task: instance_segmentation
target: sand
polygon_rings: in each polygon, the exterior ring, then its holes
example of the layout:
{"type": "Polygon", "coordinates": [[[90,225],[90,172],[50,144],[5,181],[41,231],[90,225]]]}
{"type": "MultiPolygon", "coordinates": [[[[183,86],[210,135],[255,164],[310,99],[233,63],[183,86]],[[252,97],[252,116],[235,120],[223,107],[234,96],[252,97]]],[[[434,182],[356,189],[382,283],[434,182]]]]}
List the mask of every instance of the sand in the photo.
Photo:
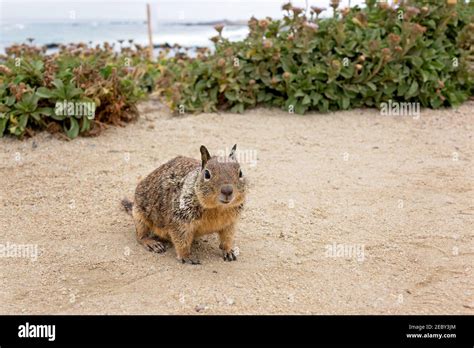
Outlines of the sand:
{"type": "Polygon", "coordinates": [[[31,245],[27,257],[13,257],[12,251],[0,258],[0,314],[303,314],[474,314],[473,147],[474,101],[466,103],[456,110],[423,110],[418,119],[406,116],[383,116],[376,110],[357,110],[327,114],[291,115],[279,110],[259,109],[241,114],[208,114],[173,117],[157,103],[150,101],[140,105],[142,118],[126,127],[112,127],[96,138],[81,138],[68,142],[44,132],[24,141],[8,138],[0,138],[0,245],[10,248],[31,245]],[[133,221],[120,207],[120,199],[132,196],[137,182],[158,166],[177,155],[199,157],[199,146],[204,143],[212,153],[228,150],[234,143],[238,144],[245,174],[250,183],[248,204],[239,225],[236,240],[240,255],[237,262],[223,262],[215,236],[200,239],[193,247],[203,265],[180,265],[172,248],[162,255],[149,252],[135,242],[133,221]]]}

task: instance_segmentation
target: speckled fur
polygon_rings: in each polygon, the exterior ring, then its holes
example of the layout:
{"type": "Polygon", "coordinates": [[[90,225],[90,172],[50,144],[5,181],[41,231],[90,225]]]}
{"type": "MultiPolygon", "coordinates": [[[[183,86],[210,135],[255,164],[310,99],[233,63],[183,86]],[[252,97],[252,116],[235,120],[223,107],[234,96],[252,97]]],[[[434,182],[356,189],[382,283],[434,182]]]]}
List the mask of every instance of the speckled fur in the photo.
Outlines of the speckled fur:
{"type": "MultiPolygon", "coordinates": [[[[211,157],[205,147],[201,147],[201,162],[195,159],[179,156],[160,166],[139,183],[136,189],[133,206],[131,211],[136,227],[137,240],[151,251],[162,252],[166,249],[166,243],[171,242],[175,247],[178,259],[183,262],[195,264],[200,262],[195,258],[191,256],[191,244],[195,238],[212,233],[218,233],[220,240],[220,246],[224,254],[224,261],[234,261],[236,257],[232,248],[236,223],[243,208],[245,198],[246,182],[245,177],[239,177],[240,166],[234,157],[235,145],[232,154],[228,157],[211,157]],[[231,202],[226,204],[219,200],[222,185],[232,185],[234,194],[231,202]],[[211,178],[207,181],[204,176],[204,170],[208,170],[211,174],[211,178]]],[[[129,210],[132,202],[124,201],[123,206],[129,210]]]]}

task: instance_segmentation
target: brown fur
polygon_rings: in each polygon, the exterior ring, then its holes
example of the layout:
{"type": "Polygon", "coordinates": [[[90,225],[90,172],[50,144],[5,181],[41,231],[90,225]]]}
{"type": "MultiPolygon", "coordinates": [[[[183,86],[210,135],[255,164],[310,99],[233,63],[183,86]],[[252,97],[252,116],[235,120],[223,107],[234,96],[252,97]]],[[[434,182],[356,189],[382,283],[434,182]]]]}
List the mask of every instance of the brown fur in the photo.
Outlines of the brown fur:
{"type": "Polygon", "coordinates": [[[167,242],[171,242],[175,247],[178,259],[184,262],[195,264],[200,262],[191,256],[191,245],[194,239],[210,233],[218,233],[220,240],[220,248],[224,251],[224,260],[231,261],[237,259],[232,249],[235,229],[235,225],[240,215],[245,198],[246,181],[244,177],[239,177],[240,167],[235,158],[235,145],[231,154],[228,158],[211,157],[206,148],[201,146],[201,162],[197,160],[180,156],[175,158],[159,167],[138,184],[132,209],[130,201],[121,201],[127,211],[131,208],[136,230],[137,240],[151,251],[160,252],[165,251],[167,242]],[[229,196],[225,194],[224,186],[234,188],[229,202],[229,196]],[[208,180],[205,175],[205,171],[211,176],[208,180]]]}

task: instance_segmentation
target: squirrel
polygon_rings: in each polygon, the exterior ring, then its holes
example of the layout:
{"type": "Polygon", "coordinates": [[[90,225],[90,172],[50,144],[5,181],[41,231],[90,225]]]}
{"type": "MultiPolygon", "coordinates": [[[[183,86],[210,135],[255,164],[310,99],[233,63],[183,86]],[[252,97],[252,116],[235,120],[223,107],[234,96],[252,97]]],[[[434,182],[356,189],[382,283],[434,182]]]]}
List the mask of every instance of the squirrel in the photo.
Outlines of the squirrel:
{"type": "Polygon", "coordinates": [[[233,245],[235,227],[244,206],[246,190],[246,179],[236,158],[236,145],[234,145],[228,157],[211,156],[204,145],[200,146],[201,161],[191,158],[179,156],[158,167],[137,185],[133,202],[127,199],[122,200],[122,204],[126,211],[132,215],[135,224],[137,241],[150,251],[160,253],[165,252],[170,243],[175,247],[177,257],[182,263],[195,264],[200,264],[199,259],[191,255],[191,246],[194,239],[207,234],[217,233],[220,241],[219,247],[223,250],[223,257],[225,261],[233,261],[237,260],[233,245]]]}

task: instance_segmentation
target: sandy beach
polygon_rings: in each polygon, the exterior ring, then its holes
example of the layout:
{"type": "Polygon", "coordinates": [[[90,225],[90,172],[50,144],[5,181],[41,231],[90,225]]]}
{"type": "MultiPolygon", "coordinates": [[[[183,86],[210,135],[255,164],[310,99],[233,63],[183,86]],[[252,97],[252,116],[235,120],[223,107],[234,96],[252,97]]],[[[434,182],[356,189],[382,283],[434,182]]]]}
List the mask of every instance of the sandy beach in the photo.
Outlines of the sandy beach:
{"type": "Polygon", "coordinates": [[[457,109],[422,110],[419,118],[382,116],[379,111],[363,109],[327,114],[291,115],[279,110],[258,109],[239,114],[205,114],[174,117],[155,101],[140,104],[141,118],[125,127],[111,127],[98,137],[65,141],[45,132],[23,141],[9,137],[0,139],[0,175],[3,181],[0,196],[0,244],[37,246],[37,257],[0,257],[0,313],[8,314],[474,314],[473,149],[474,102],[468,102],[457,109]],[[202,263],[198,266],[179,264],[173,248],[162,254],[149,253],[135,241],[133,220],[120,207],[121,198],[132,197],[137,182],[161,164],[178,155],[199,158],[199,146],[204,143],[212,154],[230,148],[235,142],[247,159],[242,165],[250,183],[249,198],[235,238],[240,253],[237,262],[223,262],[215,236],[201,239],[193,246],[202,263]]]}

